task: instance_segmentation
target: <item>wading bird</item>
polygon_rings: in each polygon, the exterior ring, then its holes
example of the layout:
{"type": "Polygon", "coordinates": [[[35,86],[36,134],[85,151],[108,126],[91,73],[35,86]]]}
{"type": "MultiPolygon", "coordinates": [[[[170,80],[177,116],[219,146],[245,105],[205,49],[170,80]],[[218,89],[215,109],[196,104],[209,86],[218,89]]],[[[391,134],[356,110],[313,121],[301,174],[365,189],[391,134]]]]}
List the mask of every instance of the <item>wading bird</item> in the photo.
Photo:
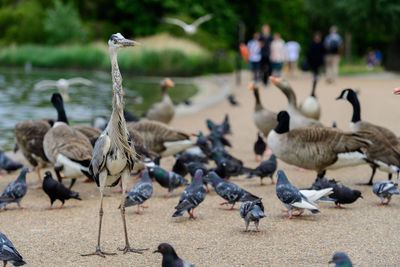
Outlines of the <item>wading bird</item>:
{"type": "Polygon", "coordinates": [[[98,139],[95,145],[92,159],[90,163],[89,170],[100,190],[100,195],[99,226],[97,247],[95,252],[88,254],[84,254],[81,256],[97,255],[103,257],[106,255],[115,255],[115,253],[109,253],[105,252],[100,249],[100,242],[103,211],[103,192],[105,186],[115,186],[122,179],[121,215],[122,219],[125,237],[125,248],[117,248],[124,253],[129,252],[142,253],[143,249],[137,249],[131,248],[128,239],[125,215],[125,201],[126,183],[134,164],[136,157],[136,153],[134,149],[133,143],[126,127],[126,122],[123,115],[123,98],[122,77],[118,67],[117,56],[118,51],[122,48],[139,45],[134,41],[126,39],[119,33],[111,35],[108,43],[110,56],[112,67],[112,75],[113,91],[112,106],[113,108],[110,120],[106,128],[98,139]]]}

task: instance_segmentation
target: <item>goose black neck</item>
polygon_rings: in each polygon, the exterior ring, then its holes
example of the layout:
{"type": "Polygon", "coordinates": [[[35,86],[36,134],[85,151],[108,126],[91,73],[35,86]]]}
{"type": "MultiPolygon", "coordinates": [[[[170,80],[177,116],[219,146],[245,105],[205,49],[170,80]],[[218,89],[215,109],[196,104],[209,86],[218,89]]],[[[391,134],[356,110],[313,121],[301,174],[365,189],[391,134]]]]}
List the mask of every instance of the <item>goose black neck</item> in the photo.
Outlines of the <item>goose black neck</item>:
{"type": "Polygon", "coordinates": [[[53,98],[52,101],[54,107],[56,108],[58,116],[57,121],[67,123],[65,124],[69,124],[65,111],[63,102],[61,96],[58,98],[53,98]]]}
{"type": "Polygon", "coordinates": [[[254,92],[254,96],[256,101],[255,108],[257,110],[259,110],[263,108],[262,104],[261,103],[259,92],[259,89],[258,88],[254,88],[253,90],[254,92]]]}
{"type": "Polygon", "coordinates": [[[355,123],[361,120],[360,109],[360,104],[358,99],[355,93],[354,92],[350,94],[349,95],[347,99],[352,104],[353,108],[353,113],[351,122],[355,123]]]}
{"type": "Polygon", "coordinates": [[[285,111],[281,111],[278,115],[278,124],[275,129],[274,129],[276,133],[281,134],[288,132],[289,132],[289,125],[290,119],[289,114],[285,111]]]}

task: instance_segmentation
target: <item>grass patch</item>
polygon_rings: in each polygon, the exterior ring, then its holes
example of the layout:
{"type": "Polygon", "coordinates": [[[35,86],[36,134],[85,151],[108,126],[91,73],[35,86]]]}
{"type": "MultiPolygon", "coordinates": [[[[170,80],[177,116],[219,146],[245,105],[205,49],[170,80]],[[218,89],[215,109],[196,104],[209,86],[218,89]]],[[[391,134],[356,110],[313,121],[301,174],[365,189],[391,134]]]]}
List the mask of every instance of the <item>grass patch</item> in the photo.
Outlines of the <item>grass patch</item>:
{"type": "Polygon", "coordinates": [[[368,69],[364,58],[355,58],[354,59],[348,60],[342,60],[339,67],[339,74],[342,75],[366,74],[371,73],[380,73],[385,71],[385,69],[381,66],[377,66],[372,69],[368,69]]]}

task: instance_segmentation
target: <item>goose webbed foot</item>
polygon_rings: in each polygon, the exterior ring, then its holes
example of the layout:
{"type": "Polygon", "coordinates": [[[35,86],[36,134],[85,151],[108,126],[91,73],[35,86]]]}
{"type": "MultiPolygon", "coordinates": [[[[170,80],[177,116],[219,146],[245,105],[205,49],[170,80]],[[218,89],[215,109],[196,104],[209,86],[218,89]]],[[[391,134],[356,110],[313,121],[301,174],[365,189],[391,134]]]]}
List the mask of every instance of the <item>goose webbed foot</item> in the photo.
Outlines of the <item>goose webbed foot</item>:
{"type": "Polygon", "coordinates": [[[96,247],[96,251],[92,253],[86,254],[81,254],[81,256],[91,256],[95,255],[105,258],[107,254],[108,255],[115,255],[118,253],[105,252],[100,249],[100,247],[96,247]]]}

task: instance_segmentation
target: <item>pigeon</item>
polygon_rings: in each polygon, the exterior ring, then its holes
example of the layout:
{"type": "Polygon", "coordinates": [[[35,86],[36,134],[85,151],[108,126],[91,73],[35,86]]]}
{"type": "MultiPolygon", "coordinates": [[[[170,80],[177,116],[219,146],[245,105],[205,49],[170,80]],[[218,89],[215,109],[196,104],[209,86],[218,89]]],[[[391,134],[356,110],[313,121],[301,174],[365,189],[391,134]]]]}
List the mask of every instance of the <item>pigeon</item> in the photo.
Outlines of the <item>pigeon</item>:
{"type": "Polygon", "coordinates": [[[163,256],[162,265],[160,266],[165,267],[195,267],[195,266],[179,258],[174,249],[170,244],[166,243],[160,243],[158,247],[153,253],[161,253],[163,256]]]}
{"type": "Polygon", "coordinates": [[[239,104],[235,97],[235,95],[231,94],[229,94],[227,98],[227,99],[232,106],[238,106],[239,104]]]}
{"type": "MultiPolygon", "coordinates": [[[[190,162],[187,164],[185,164],[185,166],[187,170],[190,174],[192,178],[192,180],[194,176],[196,171],[200,168],[203,172],[203,176],[204,175],[208,173],[208,169],[205,167],[203,163],[196,161],[192,161],[194,162],[190,162]]],[[[209,181],[203,177],[203,184],[206,188],[206,193],[210,192],[209,191],[208,184],[209,181]]]]}
{"type": "Polygon", "coordinates": [[[345,253],[341,252],[337,252],[333,255],[332,260],[329,261],[329,264],[334,263],[336,267],[351,267],[353,266],[351,261],[347,255],[345,253]]]}
{"type": "Polygon", "coordinates": [[[215,190],[219,196],[227,201],[220,204],[221,205],[226,205],[231,204],[232,206],[227,210],[233,210],[235,203],[238,202],[252,201],[260,198],[252,194],[241,188],[237,185],[228,181],[224,180],[220,177],[219,177],[217,173],[213,171],[208,173],[207,177],[210,181],[215,190]]]}
{"type": "Polygon", "coordinates": [[[26,209],[25,207],[21,206],[21,201],[22,199],[25,195],[27,191],[26,178],[26,173],[30,171],[29,170],[28,167],[23,167],[17,179],[14,181],[8,184],[7,186],[0,197],[0,208],[3,207],[6,209],[6,205],[12,202],[17,202],[18,207],[21,209],[26,209]]]}
{"type": "Polygon", "coordinates": [[[289,216],[284,219],[291,219],[295,216],[301,216],[305,209],[309,210],[313,213],[318,213],[319,211],[316,205],[307,200],[307,198],[299,192],[299,190],[290,183],[285,174],[282,170],[278,170],[277,174],[278,178],[276,186],[276,192],[277,196],[285,206],[289,215],[289,216]],[[293,209],[300,211],[298,214],[293,214],[293,209]]]}
{"type": "Polygon", "coordinates": [[[202,185],[202,181],[203,171],[199,169],[195,174],[190,185],[185,189],[180,198],[178,205],[175,207],[176,211],[172,216],[173,217],[182,216],[186,210],[189,213],[190,219],[196,219],[196,216],[194,216],[194,209],[204,200],[206,195],[206,191],[202,185]]]}
{"type": "Polygon", "coordinates": [[[155,178],[158,183],[163,187],[168,189],[168,193],[166,197],[169,198],[173,192],[174,189],[180,186],[188,185],[188,181],[185,179],[180,175],[174,172],[169,172],[165,170],[158,166],[155,166],[153,167],[148,168],[150,177],[155,178]]]}
{"type": "Polygon", "coordinates": [[[263,155],[267,147],[267,145],[264,141],[259,132],[257,134],[257,139],[255,143],[254,142],[254,146],[255,160],[257,161],[261,161],[263,157],[263,155]]]}
{"type": "Polygon", "coordinates": [[[45,174],[43,182],[42,187],[45,193],[49,196],[51,203],[48,209],[50,211],[55,200],[59,199],[62,203],[59,207],[59,209],[63,208],[65,200],[72,198],[79,200],[83,200],[79,197],[79,193],[77,192],[72,191],[64,186],[63,184],[53,179],[52,175],[50,171],[46,171],[45,174]]]}
{"type": "MultiPolygon", "coordinates": [[[[141,175],[141,180],[137,183],[135,185],[129,192],[126,197],[125,202],[125,207],[136,205],[138,206],[136,212],[137,214],[141,214],[139,207],[142,204],[152,196],[153,192],[153,186],[151,180],[149,176],[148,170],[144,170],[141,175]]],[[[146,206],[142,206],[143,209],[146,206]]]]}
{"type": "Polygon", "coordinates": [[[268,177],[272,178],[271,179],[272,184],[274,184],[273,178],[273,174],[274,174],[277,168],[277,162],[276,157],[273,153],[268,160],[261,162],[259,166],[258,166],[253,170],[251,170],[249,175],[248,178],[252,178],[252,177],[256,176],[260,177],[260,184],[263,185],[263,178],[268,177]]]}
{"type": "Polygon", "coordinates": [[[256,227],[256,231],[258,232],[260,231],[258,227],[260,219],[266,217],[264,213],[264,207],[261,201],[261,199],[257,199],[253,201],[247,201],[243,202],[240,208],[240,216],[244,219],[246,228],[245,228],[244,232],[247,232],[248,230],[249,223],[250,221],[254,221],[256,227]]]}
{"type": "Polygon", "coordinates": [[[15,266],[21,266],[26,264],[26,263],[23,259],[23,258],[15,248],[13,244],[11,242],[4,234],[0,232],[0,260],[2,260],[4,264],[4,267],[6,266],[8,261],[9,261],[15,266]]]}
{"type": "Polygon", "coordinates": [[[3,151],[0,150],[0,170],[3,169],[7,171],[8,172],[14,171],[18,169],[23,167],[23,165],[19,163],[14,162],[14,161],[7,156],[6,155],[3,151]]]}
{"type": "Polygon", "coordinates": [[[333,188],[333,193],[327,196],[332,199],[334,199],[336,206],[336,208],[340,208],[340,209],[344,208],[340,205],[343,204],[350,204],[354,202],[359,198],[363,198],[361,192],[358,190],[354,190],[339,183],[333,179],[330,179],[321,177],[317,177],[316,181],[312,184],[312,189],[320,189],[329,188],[329,187],[333,188]]]}
{"type": "Polygon", "coordinates": [[[380,199],[381,201],[379,205],[388,205],[390,201],[393,194],[400,194],[400,193],[397,188],[398,185],[391,181],[381,181],[379,182],[375,182],[373,185],[372,189],[373,193],[377,195],[380,199]],[[384,202],[385,198],[387,199],[387,202],[384,202]]]}
{"type": "Polygon", "coordinates": [[[200,162],[207,163],[208,159],[205,154],[201,151],[201,149],[197,147],[192,147],[194,148],[187,149],[184,151],[180,153],[175,155],[176,159],[175,163],[172,169],[172,171],[182,176],[185,176],[188,172],[188,171],[185,165],[186,165],[191,162],[200,162]]]}

